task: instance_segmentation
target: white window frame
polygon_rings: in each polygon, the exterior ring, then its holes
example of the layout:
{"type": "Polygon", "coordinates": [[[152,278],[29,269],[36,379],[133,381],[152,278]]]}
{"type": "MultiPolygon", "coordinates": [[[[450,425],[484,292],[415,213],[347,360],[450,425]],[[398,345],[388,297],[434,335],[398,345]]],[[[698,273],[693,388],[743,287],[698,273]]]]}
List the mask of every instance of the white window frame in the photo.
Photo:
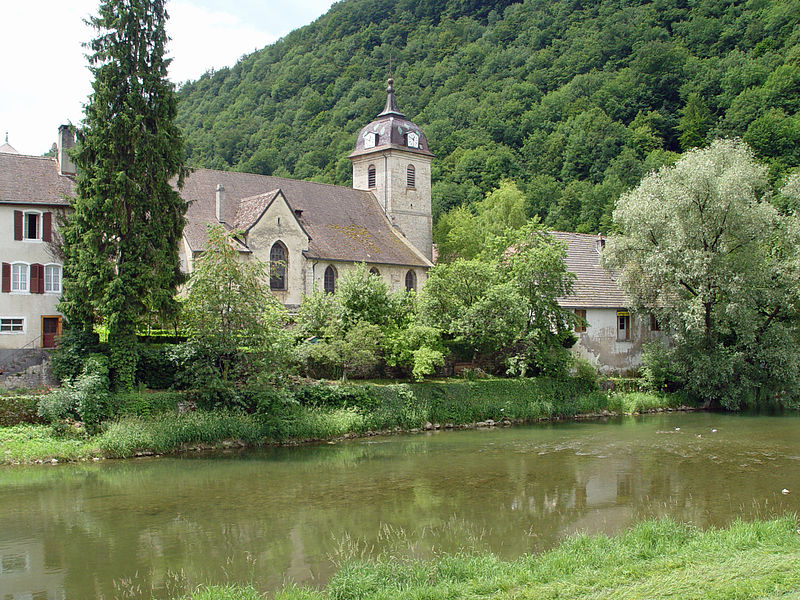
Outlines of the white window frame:
{"type": "MultiPolygon", "coordinates": [[[[26,333],[26,321],[25,317],[21,316],[4,316],[0,318],[0,334],[5,335],[23,334],[26,333]],[[14,320],[20,320],[22,323],[22,330],[3,329],[6,321],[11,321],[14,320]]],[[[9,323],[8,322],[8,326],[13,327],[13,324],[9,323]]]]}
{"type": "Polygon", "coordinates": [[[30,263],[20,262],[11,263],[11,293],[16,294],[26,294],[30,292],[30,263]],[[15,278],[14,276],[15,268],[21,267],[25,266],[25,288],[18,287],[21,282],[21,278],[17,277],[18,286],[15,290],[14,283],[15,278]]]}
{"type": "MultiPolygon", "coordinates": [[[[51,294],[60,294],[62,290],[62,278],[63,272],[62,265],[55,263],[48,263],[43,266],[44,270],[44,293],[51,294]],[[53,272],[51,271],[57,269],[58,275],[58,282],[57,289],[48,289],[48,271],[53,272]]],[[[51,288],[52,286],[52,274],[50,278],[51,288]]]]}
{"type": "Polygon", "coordinates": [[[41,211],[31,210],[23,211],[23,225],[22,240],[30,242],[41,242],[43,233],[43,214],[41,211]],[[37,237],[28,237],[28,219],[29,215],[36,215],[36,229],[37,237]]]}

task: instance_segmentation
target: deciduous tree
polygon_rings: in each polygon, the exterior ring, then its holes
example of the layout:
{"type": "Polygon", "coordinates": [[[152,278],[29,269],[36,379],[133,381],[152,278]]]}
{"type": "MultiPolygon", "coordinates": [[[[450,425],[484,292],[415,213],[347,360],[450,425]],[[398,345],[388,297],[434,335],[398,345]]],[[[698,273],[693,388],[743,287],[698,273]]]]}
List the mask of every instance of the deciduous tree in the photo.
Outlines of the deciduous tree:
{"type": "Polygon", "coordinates": [[[673,167],[665,167],[645,178],[636,189],[620,197],[613,216],[621,234],[612,238],[603,253],[608,265],[619,271],[619,281],[629,295],[634,311],[654,313],[672,337],[671,364],[689,391],[707,403],[736,407],[750,401],[763,401],[770,393],[797,393],[800,388],[800,354],[796,353],[800,335],[800,229],[795,217],[780,215],[770,202],[766,167],[756,162],[750,149],[739,140],[717,140],[707,148],[687,152],[673,167]]]}

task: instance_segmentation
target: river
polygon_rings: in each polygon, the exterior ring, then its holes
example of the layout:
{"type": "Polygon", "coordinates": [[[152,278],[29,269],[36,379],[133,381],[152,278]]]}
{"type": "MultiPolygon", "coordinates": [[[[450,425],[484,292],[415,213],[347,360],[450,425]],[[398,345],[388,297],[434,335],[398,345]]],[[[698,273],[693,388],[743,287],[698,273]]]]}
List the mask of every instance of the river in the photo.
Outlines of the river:
{"type": "Polygon", "coordinates": [[[340,561],[362,556],[426,556],[463,549],[490,551],[507,558],[551,548],[566,536],[580,532],[612,534],[642,519],[666,515],[702,527],[723,526],[738,518],[766,518],[800,510],[800,418],[694,413],[668,413],[656,415],[485,430],[447,431],[380,437],[301,447],[68,465],[0,468],[0,600],[23,598],[42,600],[97,598],[166,598],[179,595],[201,583],[249,582],[266,592],[289,583],[323,586],[340,561]]]}

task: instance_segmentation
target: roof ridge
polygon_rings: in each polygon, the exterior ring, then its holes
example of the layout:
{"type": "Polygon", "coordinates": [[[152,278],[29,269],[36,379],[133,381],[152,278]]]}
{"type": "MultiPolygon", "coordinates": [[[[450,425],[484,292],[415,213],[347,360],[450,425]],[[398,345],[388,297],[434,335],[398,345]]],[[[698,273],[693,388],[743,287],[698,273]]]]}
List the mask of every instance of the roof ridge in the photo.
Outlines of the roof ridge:
{"type": "MultiPolygon", "coordinates": [[[[213,169],[202,167],[192,168],[192,172],[203,171],[233,174],[239,176],[244,175],[257,178],[262,178],[266,177],[283,181],[293,182],[306,184],[310,184],[348,190],[361,193],[373,193],[368,190],[361,190],[344,185],[334,184],[287,177],[283,177],[272,175],[267,175],[255,173],[251,173],[218,169],[213,169]]],[[[276,189],[283,189],[279,187],[276,189]]]]}

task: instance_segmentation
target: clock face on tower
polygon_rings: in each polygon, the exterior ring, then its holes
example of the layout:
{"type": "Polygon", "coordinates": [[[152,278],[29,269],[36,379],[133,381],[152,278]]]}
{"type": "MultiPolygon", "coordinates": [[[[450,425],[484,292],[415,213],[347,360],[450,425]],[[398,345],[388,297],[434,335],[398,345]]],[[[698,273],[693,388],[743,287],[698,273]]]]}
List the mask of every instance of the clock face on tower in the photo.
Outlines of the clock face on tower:
{"type": "Polygon", "coordinates": [[[376,139],[377,135],[373,132],[370,132],[365,135],[364,140],[364,148],[367,149],[375,147],[376,143],[376,139]]]}
{"type": "Polygon", "coordinates": [[[413,148],[419,148],[419,134],[415,132],[409,132],[407,135],[407,146],[413,148]]]}

